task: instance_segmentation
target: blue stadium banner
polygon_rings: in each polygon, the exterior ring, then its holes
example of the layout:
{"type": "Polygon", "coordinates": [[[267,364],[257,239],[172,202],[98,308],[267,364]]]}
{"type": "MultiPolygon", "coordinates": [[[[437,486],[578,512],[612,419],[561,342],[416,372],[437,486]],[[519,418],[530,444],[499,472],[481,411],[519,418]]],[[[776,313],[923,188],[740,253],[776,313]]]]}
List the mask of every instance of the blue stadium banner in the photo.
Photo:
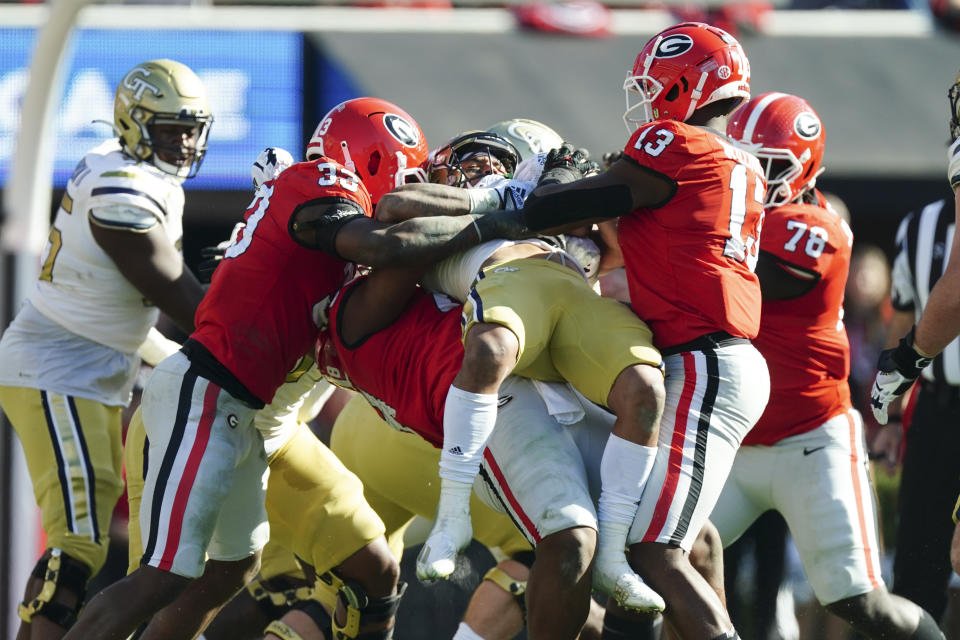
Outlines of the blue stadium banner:
{"type": "MultiPolygon", "coordinates": [[[[247,189],[250,185],[249,167],[259,151],[268,146],[282,146],[298,157],[302,154],[303,64],[303,34],[286,32],[127,30],[81,29],[75,33],[70,63],[56,125],[55,144],[54,186],[62,187],[85,152],[100,141],[113,136],[109,126],[92,120],[113,121],[113,91],[125,72],[141,61],[156,58],[172,58],[190,66],[205,83],[215,120],[210,135],[208,153],[198,176],[184,184],[188,188],[219,190],[247,189]]],[[[29,76],[29,64],[36,31],[31,28],[0,28],[0,185],[6,182],[15,145],[21,102],[29,76]]]]}

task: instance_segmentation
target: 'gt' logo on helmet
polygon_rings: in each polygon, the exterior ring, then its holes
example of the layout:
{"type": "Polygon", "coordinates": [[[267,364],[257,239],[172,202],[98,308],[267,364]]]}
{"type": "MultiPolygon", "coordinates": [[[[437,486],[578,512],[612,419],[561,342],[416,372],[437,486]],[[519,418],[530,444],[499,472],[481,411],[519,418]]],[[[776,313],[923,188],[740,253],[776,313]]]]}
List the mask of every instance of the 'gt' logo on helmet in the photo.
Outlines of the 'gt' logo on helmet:
{"type": "Polygon", "coordinates": [[[520,122],[510,124],[507,129],[508,133],[514,137],[525,141],[535,153],[548,152],[550,149],[543,148],[542,138],[544,133],[543,128],[533,126],[529,124],[520,122]]]}
{"type": "Polygon", "coordinates": [[[144,91],[149,90],[158,98],[161,94],[160,89],[156,86],[143,79],[152,73],[147,69],[142,67],[136,67],[127,74],[122,83],[125,88],[133,92],[133,99],[137,101],[141,101],[144,91]],[[138,77],[139,74],[144,77],[138,77]]]}
{"type": "Polygon", "coordinates": [[[810,140],[815,139],[820,135],[821,129],[821,124],[816,115],[811,112],[805,111],[797,115],[794,122],[794,128],[797,135],[804,139],[810,140]]]}
{"type": "Polygon", "coordinates": [[[662,39],[654,52],[654,56],[660,58],[667,58],[679,56],[692,48],[693,44],[693,40],[689,35],[683,34],[673,34],[662,39]]]}
{"type": "Polygon", "coordinates": [[[384,117],[384,124],[391,135],[404,145],[410,147],[416,147],[419,143],[419,136],[415,128],[401,116],[394,114],[386,114],[384,117]]]}

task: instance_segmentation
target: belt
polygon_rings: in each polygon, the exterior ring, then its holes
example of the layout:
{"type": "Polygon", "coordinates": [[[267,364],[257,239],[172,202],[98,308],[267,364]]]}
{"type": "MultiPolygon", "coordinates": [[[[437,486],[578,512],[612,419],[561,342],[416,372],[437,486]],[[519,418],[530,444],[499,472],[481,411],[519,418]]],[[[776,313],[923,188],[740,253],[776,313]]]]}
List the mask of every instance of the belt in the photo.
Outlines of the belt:
{"type": "Polygon", "coordinates": [[[659,350],[663,357],[680,353],[687,352],[709,350],[740,344],[749,344],[750,340],[746,338],[733,336],[724,331],[718,331],[701,336],[691,341],[659,350]]]}

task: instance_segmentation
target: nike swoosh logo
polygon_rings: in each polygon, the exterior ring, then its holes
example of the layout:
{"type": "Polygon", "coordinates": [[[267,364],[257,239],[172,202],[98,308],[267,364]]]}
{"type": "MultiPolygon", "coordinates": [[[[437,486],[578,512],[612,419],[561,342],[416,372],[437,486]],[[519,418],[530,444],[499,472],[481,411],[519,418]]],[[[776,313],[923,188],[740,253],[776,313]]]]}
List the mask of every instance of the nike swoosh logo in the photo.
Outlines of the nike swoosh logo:
{"type": "Polygon", "coordinates": [[[825,445],[822,446],[809,448],[804,447],[803,451],[803,455],[809,455],[815,452],[825,448],[825,445]]]}

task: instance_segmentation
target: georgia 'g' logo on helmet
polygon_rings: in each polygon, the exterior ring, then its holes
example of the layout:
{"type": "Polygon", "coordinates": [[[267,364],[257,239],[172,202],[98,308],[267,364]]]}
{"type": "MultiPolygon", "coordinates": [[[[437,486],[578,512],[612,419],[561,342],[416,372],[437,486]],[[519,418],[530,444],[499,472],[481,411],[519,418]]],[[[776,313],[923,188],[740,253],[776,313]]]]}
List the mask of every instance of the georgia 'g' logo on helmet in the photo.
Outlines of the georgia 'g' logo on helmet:
{"type": "Polygon", "coordinates": [[[712,103],[730,99],[730,110],[749,98],[750,65],[742,48],[735,38],[723,30],[705,23],[689,22],[672,26],[662,31],[649,40],[638,55],[623,85],[626,95],[625,124],[630,131],[642,124],[661,119],[688,121],[696,110],[712,103]]]}
{"type": "Polygon", "coordinates": [[[815,188],[817,177],[824,171],[821,165],[825,146],[825,133],[823,124],[811,105],[798,96],[777,92],[768,92],[755,97],[733,114],[727,126],[727,135],[758,157],[764,166],[767,182],[765,206],[771,208],[790,202],[799,202],[807,193],[815,188]]]}
{"type": "Polygon", "coordinates": [[[426,139],[415,119],[397,105],[382,99],[371,97],[361,97],[345,101],[332,108],[321,120],[309,142],[305,154],[307,162],[323,157],[329,157],[357,174],[370,194],[372,203],[376,204],[382,196],[402,184],[413,181],[426,182],[426,176],[423,166],[427,159],[428,150],[426,139]]]}
{"type": "Polygon", "coordinates": [[[805,111],[797,115],[794,122],[794,129],[799,137],[809,140],[814,140],[820,135],[821,125],[819,118],[813,112],[805,111]]]}
{"type": "Polygon", "coordinates": [[[670,58],[678,56],[689,50],[693,45],[693,40],[689,35],[680,33],[667,36],[662,39],[654,52],[654,56],[658,58],[670,58]]]}
{"type": "Polygon", "coordinates": [[[384,115],[383,119],[385,128],[400,142],[408,147],[415,148],[420,143],[420,139],[417,128],[412,125],[400,115],[389,113],[384,115]]]}

